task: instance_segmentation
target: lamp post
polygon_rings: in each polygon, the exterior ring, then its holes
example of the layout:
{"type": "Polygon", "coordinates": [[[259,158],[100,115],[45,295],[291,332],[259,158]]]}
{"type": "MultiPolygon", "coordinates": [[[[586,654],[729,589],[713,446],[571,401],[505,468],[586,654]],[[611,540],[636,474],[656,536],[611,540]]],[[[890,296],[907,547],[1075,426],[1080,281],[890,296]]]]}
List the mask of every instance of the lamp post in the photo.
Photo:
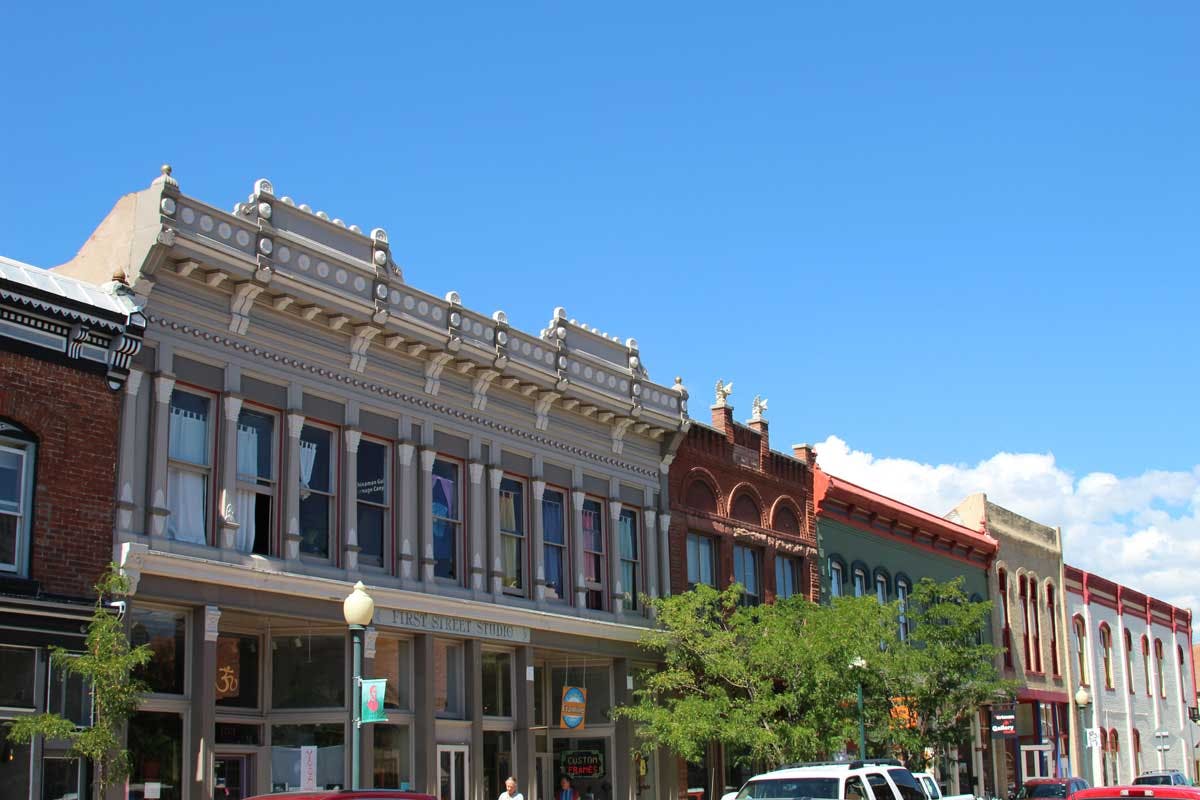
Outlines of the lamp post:
{"type": "Polygon", "coordinates": [[[1080,758],[1082,762],[1081,766],[1087,767],[1083,772],[1091,785],[1095,783],[1091,767],[1091,760],[1088,756],[1088,748],[1087,744],[1088,730],[1086,712],[1091,700],[1090,695],[1085,687],[1080,686],[1074,696],[1075,702],[1080,711],[1080,721],[1082,737],[1080,743],[1080,758]]]}
{"type": "Polygon", "coordinates": [[[849,664],[857,678],[857,701],[859,732],[859,760],[867,758],[864,708],[863,681],[862,674],[868,663],[861,657],[857,657],[849,664]]]}
{"type": "Polygon", "coordinates": [[[351,633],[352,645],[352,686],[351,723],[351,778],[350,789],[355,790],[360,789],[361,757],[361,724],[359,718],[361,703],[361,687],[363,660],[363,634],[366,627],[373,620],[374,601],[366,591],[363,583],[359,580],[343,603],[343,615],[351,633]]]}

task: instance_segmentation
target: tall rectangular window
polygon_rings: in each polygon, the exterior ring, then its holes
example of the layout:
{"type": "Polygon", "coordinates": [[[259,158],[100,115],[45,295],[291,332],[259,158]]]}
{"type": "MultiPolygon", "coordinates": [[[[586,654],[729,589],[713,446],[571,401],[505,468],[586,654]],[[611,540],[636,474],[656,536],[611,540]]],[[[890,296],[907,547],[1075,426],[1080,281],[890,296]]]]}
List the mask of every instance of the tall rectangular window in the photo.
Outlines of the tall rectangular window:
{"type": "Polygon", "coordinates": [[[1130,694],[1135,694],[1135,689],[1132,665],[1132,636],[1129,629],[1124,629],[1124,658],[1127,688],[1130,694]]]}
{"type": "Polygon", "coordinates": [[[1050,654],[1052,674],[1058,677],[1061,673],[1058,648],[1057,618],[1055,608],[1055,591],[1052,586],[1048,586],[1046,599],[1047,609],[1050,627],[1050,654]]]}
{"type": "Polygon", "coordinates": [[[542,505],[545,590],[547,599],[558,600],[566,598],[568,589],[566,581],[567,549],[567,542],[565,508],[565,493],[547,488],[543,495],[542,505]]]}
{"type": "Polygon", "coordinates": [[[484,652],[481,657],[482,687],[482,716],[512,717],[512,654],[505,652],[484,652]]]}
{"type": "Polygon", "coordinates": [[[47,704],[47,711],[58,714],[71,721],[78,727],[89,727],[92,723],[92,705],[91,686],[82,676],[51,664],[50,671],[47,704]]]}
{"type": "Polygon", "coordinates": [[[862,569],[856,567],[853,571],[853,588],[855,597],[861,597],[865,596],[867,579],[866,572],[862,569]]]}
{"type": "Polygon", "coordinates": [[[839,597],[843,595],[844,589],[844,577],[843,568],[841,564],[831,559],[829,564],[830,572],[830,591],[831,597],[839,597]]]}
{"type": "Polygon", "coordinates": [[[377,645],[374,670],[377,677],[386,678],[385,707],[389,709],[412,710],[412,695],[411,691],[412,671],[411,641],[407,639],[396,639],[380,636],[377,641],[377,645]]]}
{"type": "Polygon", "coordinates": [[[1105,687],[1109,689],[1114,688],[1114,683],[1112,651],[1112,640],[1110,628],[1106,625],[1101,625],[1099,632],[1100,642],[1102,651],[1104,674],[1105,687]]]}
{"type": "Polygon", "coordinates": [[[235,518],[239,524],[235,546],[241,552],[269,555],[271,551],[271,539],[275,517],[276,480],[275,473],[276,449],[275,431],[276,416],[243,406],[237,422],[237,488],[235,518]]]}
{"type": "Polygon", "coordinates": [[[1034,669],[1039,673],[1043,672],[1043,663],[1040,633],[1040,616],[1038,600],[1039,596],[1036,583],[1033,579],[1029,579],[1029,599],[1032,630],[1032,653],[1034,669]]]}
{"type": "Polygon", "coordinates": [[[4,678],[0,682],[0,707],[34,709],[35,705],[35,680],[37,651],[33,648],[4,646],[0,646],[0,674],[4,678]]]}
{"type": "Polygon", "coordinates": [[[259,706],[259,650],[260,640],[258,636],[220,633],[217,642],[217,653],[216,706],[252,709],[259,706]]]}
{"type": "Polygon", "coordinates": [[[459,558],[462,518],[460,467],[456,462],[437,458],[432,469],[432,493],[431,504],[433,520],[434,572],[437,578],[454,581],[458,581],[460,577],[459,558]]]}
{"type": "Polygon", "coordinates": [[[909,623],[907,615],[907,607],[910,588],[908,584],[905,580],[897,580],[896,587],[898,606],[899,637],[901,641],[906,641],[909,634],[909,623]]]}
{"type": "Polygon", "coordinates": [[[690,533],[687,536],[687,564],[689,588],[701,584],[715,587],[715,556],[713,540],[709,537],[698,534],[690,533]]]}
{"type": "Polygon", "coordinates": [[[586,607],[595,610],[603,610],[606,606],[604,599],[606,571],[605,566],[605,545],[602,504],[597,500],[585,499],[582,511],[583,522],[584,578],[587,591],[586,598],[586,607]]]}
{"type": "Polygon", "coordinates": [[[384,566],[390,519],[389,447],[385,444],[364,438],[360,442],[357,454],[357,533],[360,563],[372,566],[384,566]]]}
{"type": "Polygon", "coordinates": [[[178,800],[183,797],[183,784],[185,773],[183,762],[183,732],[182,717],[177,714],[157,712],[139,711],[129,719],[127,735],[131,764],[128,786],[130,796],[144,797],[157,791],[160,800],[178,800]]]}
{"type": "MultiPolygon", "coordinates": [[[[14,437],[0,436],[0,572],[24,572],[27,561],[24,555],[28,551],[30,509],[33,499],[33,471],[37,446],[31,441],[25,441],[23,434],[14,437]]],[[[0,422],[0,432],[10,428],[14,434],[21,434],[12,426],[0,422]]]]}
{"type": "Polygon", "coordinates": [[[744,592],[740,601],[742,605],[757,605],[761,600],[761,595],[759,575],[759,559],[758,552],[751,548],[735,544],[734,551],[734,580],[743,587],[744,592]]]}
{"type": "Polygon", "coordinates": [[[887,579],[884,575],[877,575],[875,579],[876,600],[882,605],[887,603],[888,592],[887,579]]]}
{"type": "Polygon", "coordinates": [[[434,712],[438,717],[460,718],[464,716],[464,665],[463,657],[464,649],[461,643],[435,639],[434,648],[434,712]]]}
{"type": "Polygon", "coordinates": [[[306,423],[302,429],[300,441],[300,465],[301,469],[300,508],[301,553],[326,559],[330,557],[333,545],[331,541],[335,503],[336,468],[333,430],[306,423]]]}
{"type": "Polygon", "coordinates": [[[168,534],[174,539],[199,544],[207,544],[209,493],[212,477],[211,455],[212,451],[211,397],[175,388],[172,393],[170,405],[168,459],[168,507],[170,514],[167,523],[168,534]]]}
{"type": "Polygon", "coordinates": [[[181,612],[135,608],[132,612],[130,639],[132,646],[148,645],[152,652],[152,659],[146,664],[133,673],[148,684],[151,692],[167,694],[183,694],[185,690],[186,640],[186,616],[181,612]]]}
{"type": "Polygon", "coordinates": [[[618,519],[619,554],[620,558],[622,590],[628,598],[626,602],[627,608],[635,610],[639,607],[640,575],[640,550],[636,512],[629,509],[622,509],[618,519]]]}
{"type": "Polygon", "coordinates": [[[503,577],[502,582],[503,592],[520,595],[525,594],[524,565],[526,546],[526,518],[524,496],[524,483],[505,476],[501,481],[499,495],[499,511],[503,577]]]}
{"type": "Polygon", "coordinates": [[[775,557],[776,597],[780,599],[787,599],[795,595],[799,590],[800,583],[799,579],[800,569],[799,558],[777,555],[775,557]]]}
{"type": "Polygon", "coordinates": [[[1155,639],[1155,646],[1156,670],[1156,678],[1161,698],[1166,699],[1167,693],[1164,676],[1164,660],[1163,645],[1161,639],[1155,639]]]}
{"type": "Polygon", "coordinates": [[[312,634],[305,630],[288,635],[277,635],[272,638],[272,707],[277,709],[290,708],[343,708],[345,704],[345,637],[340,635],[312,634]]]}

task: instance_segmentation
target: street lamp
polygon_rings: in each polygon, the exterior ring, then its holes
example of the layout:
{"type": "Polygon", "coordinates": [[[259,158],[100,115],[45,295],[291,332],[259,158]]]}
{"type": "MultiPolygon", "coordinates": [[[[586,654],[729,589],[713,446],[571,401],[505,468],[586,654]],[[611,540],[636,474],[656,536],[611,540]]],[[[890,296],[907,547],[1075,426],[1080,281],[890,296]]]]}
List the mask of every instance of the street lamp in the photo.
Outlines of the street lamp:
{"type": "Polygon", "coordinates": [[[851,661],[850,666],[857,678],[857,700],[859,731],[859,760],[867,758],[864,710],[863,681],[863,671],[867,666],[866,660],[861,657],[857,657],[851,661]]]}
{"type": "Polygon", "coordinates": [[[352,642],[351,766],[351,790],[360,789],[361,745],[361,730],[359,717],[361,702],[361,687],[363,660],[363,633],[366,627],[373,620],[374,601],[366,591],[363,583],[359,580],[343,603],[343,616],[350,630],[352,642]]]}
{"type": "Polygon", "coordinates": [[[1092,773],[1091,761],[1088,757],[1088,749],[1087,742],[1088,732],[1086,712],[1091,700],[1090,695],[1085,687],[1080,686],[1074,696],[1076,705],[1080,710],[1080,721],[1082,728],[1082,734],[1080,754],[1081,766],[1085,767],[1084,772],[1090,783],[1095,783],[1092,773]]]}

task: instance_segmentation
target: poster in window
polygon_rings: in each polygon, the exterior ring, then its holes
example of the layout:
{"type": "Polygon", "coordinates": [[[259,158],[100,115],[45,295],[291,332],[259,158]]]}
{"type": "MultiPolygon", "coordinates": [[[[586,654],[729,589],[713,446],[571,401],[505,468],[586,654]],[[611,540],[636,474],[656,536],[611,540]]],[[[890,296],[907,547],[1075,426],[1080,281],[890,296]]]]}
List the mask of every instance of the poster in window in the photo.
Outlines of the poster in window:
{"type": "Polygon", "coordinates": [[[572,730],[583,730],[585,726],[586,704],[587,690],[581,687],[571,686],[564,686],[562,692],[560,722],[560,728],[572,730]]]}
{"type": "Polygon", "coordinates": [[[240,697],[240,687],[241,667],[240,663],[239,638],[231,636],[219,636],[217,644],[217,676],[215,688],[216,692],[216,700],[235,699],[240,697]]]}

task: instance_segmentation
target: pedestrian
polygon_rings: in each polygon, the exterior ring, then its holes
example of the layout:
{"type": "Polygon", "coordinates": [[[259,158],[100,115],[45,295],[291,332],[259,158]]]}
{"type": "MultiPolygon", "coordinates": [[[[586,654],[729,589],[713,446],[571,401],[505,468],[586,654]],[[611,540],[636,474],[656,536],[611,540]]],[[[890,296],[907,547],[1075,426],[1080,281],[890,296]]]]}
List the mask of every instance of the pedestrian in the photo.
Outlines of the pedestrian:
{"type": "Polygon", "coordinates": [[[573,787],[569,777],[563,776],[560,781],[560,790],[558,794],[557,800],[579,800],[579,795],[573,787]]]}
{"type": "Polygon", "coordinates": [[[524,800],[523,794],[517,792],[517,784],[515,777],[509,776],[505,782],[505,792],[500,795],[498,800],[524,800]]]}

